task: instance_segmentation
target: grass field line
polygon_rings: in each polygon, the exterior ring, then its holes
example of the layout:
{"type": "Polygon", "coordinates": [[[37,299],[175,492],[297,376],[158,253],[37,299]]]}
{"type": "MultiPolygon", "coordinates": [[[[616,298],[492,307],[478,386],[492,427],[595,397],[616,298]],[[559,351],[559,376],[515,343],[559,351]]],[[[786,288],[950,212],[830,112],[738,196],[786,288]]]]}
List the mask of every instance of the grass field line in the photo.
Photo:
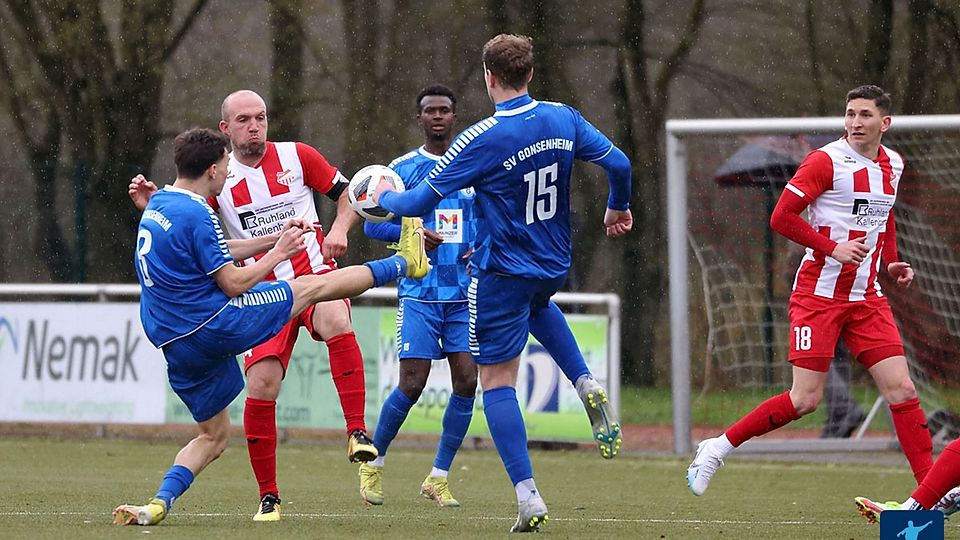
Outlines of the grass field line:
{"type": "MultiPolygon", "coordinates": [[[[658,524],[727,525],[838,525],[849,524],[849,521],[795,520],[747,520],[697,519],[623,518],[551,518],[550,522],[576,522],[658,524]]],[[[294,513],[284,512],[285,517],[317,519],[368,518],[396,519],[409,517],[405,515],[387,514],[333,513],[294,513]]],[[[90,516],[85,512],[50,512],[17,511],[13,512],[0,512],[0,517],[38,517],[61,516],[90,516]]],[[[516,517],[472,516],[457,516],[451,512],[444,514],[444,518],[452,517],[470,521],[515,521],[516,517]]],[[[192,517],[225,517],[229,518],[248,517],[248,513],[203,513],[177,512],[177,516],[192,517]]]]}

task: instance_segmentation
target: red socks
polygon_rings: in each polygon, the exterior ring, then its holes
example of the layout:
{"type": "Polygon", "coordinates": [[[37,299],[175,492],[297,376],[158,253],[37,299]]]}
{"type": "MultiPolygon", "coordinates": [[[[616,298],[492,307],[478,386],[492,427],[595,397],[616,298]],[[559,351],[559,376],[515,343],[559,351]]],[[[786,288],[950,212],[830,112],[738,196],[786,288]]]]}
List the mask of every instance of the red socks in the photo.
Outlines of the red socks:
{"type": "Polygon", "coordinates": [[[767,433],[783,426],[799,417],[787,391],[781,394],[768,399],[761,404],[726,430],[725,434],[732,445],[737,448],[744,442],[750,439],[767,433]]]}
{"type": "Polygon", "coordinates": [[[927,509],[932,509],[950,489],[960,484],[960,438],[950,443],[940,455],[931,469],[911,496],[916,501],[923,507],[927,509]]]}
{"type": "Polygon", "coordinates": [[[348,434],[356,430],[365,430],[364,412],[365,408],[365,386],[363,360],[354,332],[348,332],[333,337],[326,340],[329,355],[331,371],[334,383],[337,389],[346,424],[348,434]]]}
{"type": "Polygon", "coordinates": [[[250,460],[259,488],[261,498],[268,493],[279,494],[276,481],[276,455],[277,439],[276,418],[275,414],[276,402],[256,399],[247,397],[245,402],[243,422],[250,460]]]}
{"type": "Polygon", "coordinates": [[[895,431],[898,439],[918,484],[922,482],[933,465],[932,452],[932,441],[923,410],[920,407],[919,400],[915,398],[904,402],[890,405],[895,431]]]}

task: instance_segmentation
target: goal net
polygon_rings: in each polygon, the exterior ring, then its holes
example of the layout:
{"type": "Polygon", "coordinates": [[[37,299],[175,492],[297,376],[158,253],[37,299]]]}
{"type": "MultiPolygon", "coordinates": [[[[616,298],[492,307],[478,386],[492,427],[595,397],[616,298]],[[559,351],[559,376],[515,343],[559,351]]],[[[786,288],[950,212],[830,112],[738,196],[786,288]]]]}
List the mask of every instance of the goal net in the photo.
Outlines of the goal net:
{"type": "MultiPolygon", "coordinates": [[[[671,287],[671,318],[675,451],[689,452],[694,426],[724,429],[723,421],[747,412],[764,399],[790,387],[791,372],[787,357],[789,330],[786,310],[792,282],[804,249],[770,230],[769,216],[783,188],[807,153],[842,135],[842,118],[681,120],[667,122],[668,217],[671,287]]],[[[917,272],[912,287],[901,290],[883,274],[880,282],[897,318],[911,370],[936,442],[944,443],[960,434],[960,374],[960,115],[897,116],[883,143],[902,154],[906,162],[895,208],[899,253],[917,272]]],[[[840,448],[835,437],[843,438],[845,448],[875,448],[893,443],[886,407],[868,374],[852,360],[841,342],[819,411],[753,444],[757,450],[840,448]],[[777,445],[771,438],[790,438],[790,445],[777,445]]]]}

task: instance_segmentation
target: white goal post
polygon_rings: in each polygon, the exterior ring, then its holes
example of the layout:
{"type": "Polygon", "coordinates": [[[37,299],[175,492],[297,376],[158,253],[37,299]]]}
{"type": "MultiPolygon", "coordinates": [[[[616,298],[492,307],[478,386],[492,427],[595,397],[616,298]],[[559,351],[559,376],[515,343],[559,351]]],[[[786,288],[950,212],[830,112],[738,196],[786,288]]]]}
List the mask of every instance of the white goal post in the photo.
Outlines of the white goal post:
{"type": "MultiPolygon", "coordinates": [[[[841,135],[843,131],[843,117],[824,118],[704,119],[670,120],[666,122],[666,175],[670,329],[674,452],[688,455],[692,450],[691,402],[691,318],[701,318],[701,313],[691,313],[691,294],[697,283],[695,269],[690,267],[691,227],[689,209],[691,161],[713,157],[691,151],[690,139],[718,136],[745,138],[755,136],[841,135]]],[[[893,138],[900,134],[916,132],[934,136],[941,133],[954,132],[960,135],[960,115],[895,116],[890,130],[884,139],[884,143],[904,154],[908,165],[915,156],[902,151],[893,138]]],[[[950,313],[939,313],[945,321],[945,332],[949,334],[960,318],[950,309],[937,307],[948,303],[954,307],[960,299],[954,298],[960,291],[955,285],[960,276],[953,275],[955,268],[951,263],[943,272],[950,274],[948,278],[933,284],[944,283],[944,293],[929,292],[934,308],[950,313]]],[[[954,160],[952,155],[946,167],[941,160],[936,167],[950,169],[946,174],[946,191],[959,197],[960,157],[954,160]]],[[[920,249],[905,248],[901,239],[901,253],[906,252],[905,260],[916,261],[926,256],[920,249]]],[[[948,242],[946,250],[940,247],[931,251],[930,264],[950,251],[948,242]]],[[[922,223],[904,226],[906,233],[926,226],[922,223]]],[[[917,345],[905,339],[908,357],[917,345]]],[[[838,441],[823,441],[828,448],[839,449],[838,441]]],[[[898,207],[898,234],[901,221],[898,207]]],[[[926,239],[917,244],[930,244],[926,239]]],[[[956,154],[960,154],[960,148],[954,148],[956,154]]],[[[921,171],[917,174],[926,174],[930,171],[921,171]]],[[[960,222],[960,208],[957,213],[960,222]]]]}

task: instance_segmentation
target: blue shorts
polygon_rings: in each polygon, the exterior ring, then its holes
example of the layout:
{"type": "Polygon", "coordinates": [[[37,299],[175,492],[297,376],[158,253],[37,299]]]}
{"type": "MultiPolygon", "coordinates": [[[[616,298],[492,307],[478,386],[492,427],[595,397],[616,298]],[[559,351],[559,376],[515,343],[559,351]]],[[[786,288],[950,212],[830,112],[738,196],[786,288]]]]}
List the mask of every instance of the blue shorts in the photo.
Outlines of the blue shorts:
{"type": "Polygon", "coordinates": [[[290,317],[294,296],[289,285],[282,280],[258,284],[243,294],[233,299],[214,317],[194,332],[167,344],[163,349],[167,364],[168,379],[174,392],[179,396],[198,423],[208,420],[224,410],[243,390],[244,380],[236,356],[267,340],[281,330],[290,317]]]}
{"type": "Polygon", "coordinates": [[[411,298],[400,298],[397,313],[397,350],[399,359],[442,359],[451,353],[470,352],[468,337],[468,307],[466,301],[454,302],[424,302],[411,298]]]}
{"type": "Polygon", "coordinates": [[[505,362],[519,356],[528,342],[529,319],[547,306],[551,297],[556,293],[566,280],[566,275],[551,279],[535,279],[511,276],[485,271],[476,271],[471,279],[468,292],[469,314],[469,334],[471,351],[477,364],[493,364],[505,362]]]}

